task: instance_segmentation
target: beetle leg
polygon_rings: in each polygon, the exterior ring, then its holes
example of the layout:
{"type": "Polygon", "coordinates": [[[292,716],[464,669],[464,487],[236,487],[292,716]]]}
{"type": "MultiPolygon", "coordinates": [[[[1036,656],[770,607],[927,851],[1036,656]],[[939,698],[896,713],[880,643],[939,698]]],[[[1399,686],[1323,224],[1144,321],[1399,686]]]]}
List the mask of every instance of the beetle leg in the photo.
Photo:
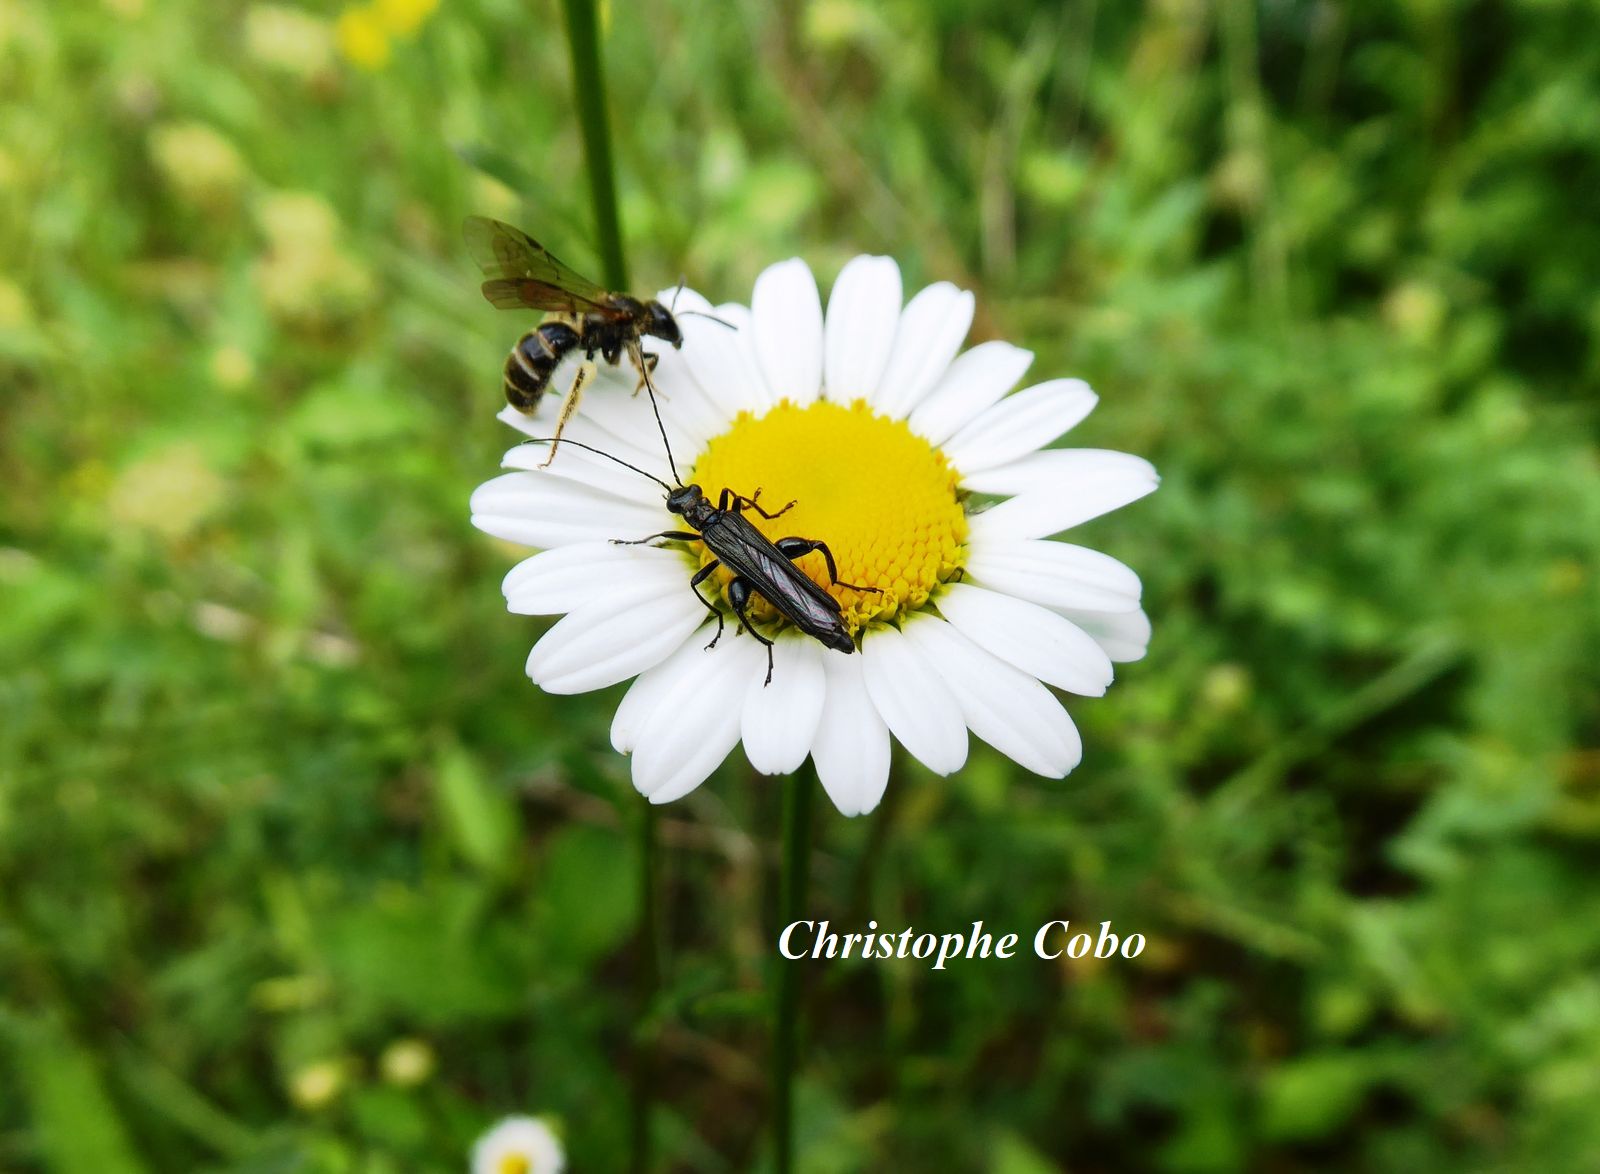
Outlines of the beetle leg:
{"type": "MultiPolygon", "coordinates": [[[[765,519],[772,520],[789,511],[797,502],[792,500],[779,510],[774,513],[766,510],[759,505],[759,498],[763,490],[758,487],[754,495],[747,497],[727,490],[723,492],[729,495],[733,504],[733,508],[737,510],[752,508],[765,519]]],[[[722,508],[727,509],[727,505],[723,504],[722,508]]]]}
{"type": "Polygon", "coordinates": [[[748,581],[736,576],[729,585],[728,595],[730,603],[747,631],[765,646],[768,664],[763,687],[770,685],[773,671],[773,641],[755,629],[747,613],[752,588],[748,581]]]}
{"type": "Polygon", "coordinates": [[[881,589],[839,581],[836,564],[831,551],[825,542],[796,537],[778,539],[774,544],[791,561],[814,551],[822,553],[829,575],[830,581],[835,585],[859,591],[881,594],[881,589]]]}
{"type": "Polygon", "coordinates": [[[665,531],[636,540],[625,540],[613,539],[609,542],[618,545],[637,545],[650,543],[658,539],[665,539],[679,541],[700,541],[702,537],[700,534],[686,531],[665,531]]]}
{"type": "Polygon", "coordinates": [[[724,631],[725,621],[723,614],[713,603],[701,594],[699,587],[720,565],[719,560],[712,560],[693,575],[690,581],[691,588],[697,599],[701,601],[716,619],[718,624],[717,633],[704,648],[708,651],[714,648],[724,631]]]}
{"type": "Polygon", "coordinates": [[[538,467],[546,468],[554,461],[563,431],[578,405],[582,389],[594,372],[593,364],[587,360],[578,367],[571,386],[564,399],[551,442],[547,458],[538,467]]]}

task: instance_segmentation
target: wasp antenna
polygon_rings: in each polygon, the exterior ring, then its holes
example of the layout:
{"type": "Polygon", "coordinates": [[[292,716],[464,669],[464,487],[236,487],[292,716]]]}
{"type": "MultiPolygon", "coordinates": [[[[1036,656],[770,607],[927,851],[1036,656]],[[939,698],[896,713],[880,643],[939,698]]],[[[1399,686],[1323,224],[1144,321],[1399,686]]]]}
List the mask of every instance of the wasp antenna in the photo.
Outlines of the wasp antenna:
{"type": "Polygon", "coordinates": [[[676,305],[679,297],[683,291],[686,285],[686,275],[680,275],[680,280],[675,288],[671,304],[669,308],[669,313],[676,313],[676,305]]]}
{"type": "Polygon", "coordinates": [[[699,311],[691,310],[685,310],[680,313],[684,316],[695,316],[705,318],[731,329],[738,329],[733,324],[717,316],[699,311]]]}
{"type": "Polygon", "coordinates": [[[524,443],[542,443],[570,445],[603,457],[640,474],[655,482],[670,492],[674,488],[652,474],[603,450],[564,436],[559,438],[553,437],[529,437],[524,443]]]}

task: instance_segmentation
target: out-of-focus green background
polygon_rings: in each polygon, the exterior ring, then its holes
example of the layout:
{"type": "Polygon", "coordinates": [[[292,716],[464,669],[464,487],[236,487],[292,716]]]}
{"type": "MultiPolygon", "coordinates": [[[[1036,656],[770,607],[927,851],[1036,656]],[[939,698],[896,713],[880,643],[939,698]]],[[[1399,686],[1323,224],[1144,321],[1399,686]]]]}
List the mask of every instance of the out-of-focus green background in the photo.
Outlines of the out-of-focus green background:
{"type": "MultiPolygon", "coordinates": [[[[1104,405],[1071,439],[1151,456],[1166,478],[1158,495],[1080,532],[1144,574],[1156,640],[1105,699],[1072,702],[1088,752],[1067,781],[1032,778],[983,747],[948,781],[900,763],[882,812],[862,821],[821,814],[812,907],[817,917],[946,930],[1108,918],[1151,939],[1137,963],[834,966],[814,971],[799,1127],[808,1170],[1591,1170],[1600,1168],[1600,600],[1596,393],[1600,372],[1600,10],[1591,0],[1074,4],[824,0],[785,7],[665,0],[614,7],[606,43],[633,281],[743,299],[761,265],[799,252],[827,282],[854,251],[893,253],[914,284],[948,277],[979,291],[978,337],[1009,337],[1039,352],[1035,372],[1089,377],[1104,405]]],[[[577,1170],[619,1169],[625,1150],[637,801],[604,733],[619,692],[551,699],[521,675],[538,623],[504,613],[497,580],[517,554],[470,529],[465,500],[513,438],[494,418],[502,354],[526,323],[483,303],[457,231],[469,211],[514,219],[585,268],[595,257],[560,14],[552,2],[221,4],[198,0],[0,0],[0,1170],[21,1171],[460,1171],[473,1137],[510,1110],[559,1117],[577,1170]]],[[[671,945],[659,1029],[662,1164],[716,1172],[761,1162],[776,787],[735,758],[663,819],[671,945]]]]}

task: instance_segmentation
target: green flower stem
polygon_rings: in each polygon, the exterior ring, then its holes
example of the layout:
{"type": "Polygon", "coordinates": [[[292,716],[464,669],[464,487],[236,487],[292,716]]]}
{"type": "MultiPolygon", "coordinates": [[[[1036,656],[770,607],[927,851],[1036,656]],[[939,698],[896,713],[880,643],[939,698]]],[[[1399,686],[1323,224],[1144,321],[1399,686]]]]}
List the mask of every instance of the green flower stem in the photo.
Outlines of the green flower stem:
{"type": "Polygon", "coordinates": [[[605,75],[600,50],[595,0],[564,0],[575,100],[581,130],[605,283],[613,290],[627,290],[629,283],[616,197],[614,165],[606,103],[605,75]]]}
{"type": "MultiPolygon", "coordinates": [[[[627,290],[629,283],[617,201],[605,82],[595,0],[563,0],[576,107],[583,141],[597,237],[605,282],[614,290],[627,290]]],[[[646,1174],[652,1163],[651,1123],[654,1077],[655,1006],[660,983],[661,945],[658,818],[655,808],[644,801],[637,825],[640,876],[638,961],[635,973],[636,1016],[633,1046],[630,1106],[630,1169],[636,1174],[646,1174]]]]}
{"type": "MultiPolygon", "coordinates": [[[[774,1167],[778,1174],[786,1174],[793,1169],[793,1079],[798,1057],[798,1036],[803,964],[784,959],[779,961],[775,1015],[772,1076],[774,1167]]],[[[797,772],[785,780],[783,816],[783,853],[779,900],[779,925],[802,919],[808,890],[813,793],[817,785],[810,772],[797,772]]]]}
{"type": "Polygon", "coordinates": [[[640,859],[639,959],[635,973],[637,1017],[634,1035],[630,1108],[630,1169],[636,1174],[646,1174],[651,1165],[651,1112],[654,1083],[654,1007],[660,979],[661,957],[661,923],[658,891],[659,855],[658,812],[654,805],[643,800],[638,822],[638,848],[640,859]]]}

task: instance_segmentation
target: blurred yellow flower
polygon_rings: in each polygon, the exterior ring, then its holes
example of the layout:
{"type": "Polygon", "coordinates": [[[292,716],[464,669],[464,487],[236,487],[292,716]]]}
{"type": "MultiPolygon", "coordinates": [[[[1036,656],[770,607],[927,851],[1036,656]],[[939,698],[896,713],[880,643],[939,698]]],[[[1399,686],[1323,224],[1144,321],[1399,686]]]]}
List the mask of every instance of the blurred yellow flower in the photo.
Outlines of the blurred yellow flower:
{"type": "Polygon", "coordinates": [[[295,1072],[290,1079],[289,1092],[291,1100],[299,1107],[313,1110],[323,1108],[337,1098],[347,1083],[347,1065],[343,1060],[327,1059],[303,1067],[295,1072]]]}
{"type": "Polygon", "coordinates": [[[213,381],[224,390],[236,390],[248,384],[255,377],[255,363],[249,354],[239,346],[229,343],[217,347],[210,356],[209,372],[213,381]]]}
{"type": "Polygon", "coordinates": [[[438,7],[439,0],[371,0],[367,3],[348,7],[340,15],[337,26],[337,36],[340,49],[348,60],[362,68],[372,70],[382,69],[390,59],[393,39],[409,39],[438,7]]]}
{"type": "Polygon", "coordinates": [[[438,7],[439,0],[375,0],[374,4],[379,20],[388,32],[397,37],[406,37],[414,33],[438,7]]]}
{"type": "Polygon", "coordinates": [[[388,63],[391,53],[388,33],[376,9],[366,5],[345,9],[338,18],[336,33],[339,48],[345,58],[358,67],[370,70],[380,69],[388,63]]]}
{"type": "Polygon", "coordinates": [[[397,1039],[387,1046],[381,1055],[379,1062],[380,1071],[387,1082],[404,1087],[414,1086],[427,1080],[436,1067],[436,1055],[430,1045],[422,1040],[411,1038],[397,1039]]]}
{"type": "Polygon", "coordinates": [[[121,471],[109,487],[108,514],[115,525],[141,530],[165,540],[178,540],[191,533],[224,502],[225,481],[213,468],[198,445],[191,442],[178,442],[141,459],[121,471]]]}
{"type": "Polygon", "coordinates": [[[297,322],[317,322],[340,317],[360,308],[372,294],[373,282],[368,270],[339,246],[340,226],[336,212],[322,196],[304,192],[275,192],[262,199],[255,212],[270,245],[256,268],[256,281],[267,309],[277,318],[297,322]]]}
{"type": "Polygon", "coordinates": [[[318,74],[328,72],[334,64],[334,36],[327,22],[299,9],[276,5],[255,5],[247,14],[245,24],[245,41],[247,53],[259,63],[305,80],[318,74]]]}
{"type": "Polygon", "coordinates": [[[1442,293],[1433,285],[1425,281],[1411,279],[1401,282],[1388,293],[1382,305],[1383,318],[1387,325],[1409,343],[1425,345],[1434,340],[1447,315],[1448,305],[1442,293]]]}
{"type": "Polygon", "coordinates": [[[33,319],[32,306],[25,291],[15,282],[0,275],[0,329],[17,329],[29,326],[33,319]]]}
{"type": "Polygon", "coordinates": [[[273,247],[278,249],[327,247],[333,244],[339,230],[338,214],[325,198],[315,193],[298,191],[276,191],[263,196],[256,209],[257,219],[273,247]]]}
{"type": "Polygon", "coordinates": [[[149,134],[149,149],[154,163],[180,198],[197,207],[215,208],[231,205],[248,174],[241,156],[230,140],[208,125],[198,122],[165,123],[154,128],[149,134]]]}

